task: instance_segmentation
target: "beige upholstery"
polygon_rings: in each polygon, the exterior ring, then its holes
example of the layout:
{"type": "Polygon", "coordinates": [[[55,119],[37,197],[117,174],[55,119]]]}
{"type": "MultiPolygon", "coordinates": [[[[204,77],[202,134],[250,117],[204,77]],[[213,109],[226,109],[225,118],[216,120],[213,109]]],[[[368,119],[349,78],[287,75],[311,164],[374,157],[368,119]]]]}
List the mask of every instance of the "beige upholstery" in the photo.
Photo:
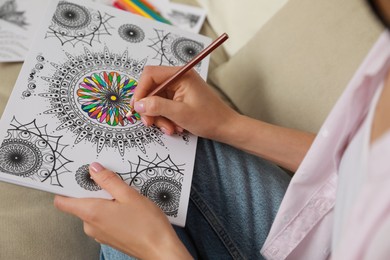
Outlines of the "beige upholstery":
{"type": "Polygon", "coordinates": [[[200,4],[209,14],[208,20],[217,34],[228,33],[231,38],[223,45],[230,56],[234,54],[242,48],[264,24],[270,20],[276,12],[278,12],[289,0],[207,0],[197,0],[200,4]]]}
{"type": "MultiPolygon", "coordinates": [[[[243,113],[275,123],[312,131],[316,131],[357,67],[380,32],[360,0],[289,0],[288,4],[278,13],[239,51],[228,61],[228,55],[221,49],[213,53],[210,69],[210,81],[228,96],[243,113]]],[[[57,211],[53,206],[53,195],[0,182],[0,259],[15,260],[23,259],[56,260],[81,260],[98,259],[98,244],[83,234],[82,223],[77,219],[57,211]]],[[[0,64],[0,114],[1,114],[22,64],[0,64]]],[[[208,23],[201,32],[216,38],[216,35],[208,23]]],[[[194,0],[176,0],[176,1],[196,4],[194,0]]],[[[218,20],[218,14],[208,13],[214,20],[218,20]]]]}
{"type": "Polygon", "coordinates": [[[211,75],[212,82],[221,88],[231,99],[241,112],[250,116],[280,125],[316,132],[359,65],[379,35],[382,29],[378,25],[366,7],[364,1],[354,0],[325,0],[321,1],[303,0],[290,0],[283,9],[274,16],[271,21],[260,30],[249,43],[245,46],[225,64],[217,68],[211,75]]]}

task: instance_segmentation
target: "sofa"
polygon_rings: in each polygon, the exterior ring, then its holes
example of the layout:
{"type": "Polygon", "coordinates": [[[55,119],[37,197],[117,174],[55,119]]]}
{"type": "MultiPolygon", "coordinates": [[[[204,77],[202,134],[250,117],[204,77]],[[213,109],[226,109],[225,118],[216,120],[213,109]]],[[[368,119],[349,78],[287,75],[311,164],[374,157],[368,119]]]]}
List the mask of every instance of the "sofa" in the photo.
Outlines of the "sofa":
{"type": "MultiPolygon", "coordinates": [[[[208,81],[227,103],[243,114],[271,123],[316,133],[332,107],[348,82],[383,29],[374,19],[363,0],[275,0],[271,1],[257,0],[177,0],[175,1],[203,7],[207,10],[208,16],[201,33],[213,38],[225,31],[231,36],[229,43],[212,54],[211,58],[208,81]]],[[[0,259],[78,260],[99,259],[99,246],[95,241],[84,234],[82,222],[78,219],[58,211],[53,206],[53,195],[48,193],[0,182],[0,259]]],[[[0,114],[2,113],[21,67],[21,63],[0,64],[0,114]]]]}

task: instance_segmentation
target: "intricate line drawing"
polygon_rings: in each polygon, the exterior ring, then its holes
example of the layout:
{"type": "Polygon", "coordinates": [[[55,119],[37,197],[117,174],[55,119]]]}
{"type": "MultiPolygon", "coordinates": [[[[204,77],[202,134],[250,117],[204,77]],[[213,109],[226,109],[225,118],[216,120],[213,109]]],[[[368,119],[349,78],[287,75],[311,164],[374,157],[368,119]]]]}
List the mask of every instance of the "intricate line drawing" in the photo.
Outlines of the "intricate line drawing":
{"type": "Polygon", "coordinates": [[[146,59],[140,61],[129,59],[127,50],[119,55],[110,53],[106,46],[103,52],[92,53],[85,47],[85,54],[75,57],[66,52],[68,60],[63,64],[49,63],[57,70],[49,77],[42,76],[41,78],[49,83],[49,92],[37,94],[50,100],[51,107],[43,114],[53,114],[61,121],[56,130],[68,129],[76,134],[75,144],[85,140],[96,144],[98,154],[105,147],[116,148],[123,157],[127,148],[134,148],[146,153],[146,145],[153,143],[165,146],[161,138],[163,133],[155,127],[145,127],[139,120],[139,115],[135,115],[129,119],[125,116],[130,109],[129,101],[146,62],[146,59]]]}
{"type": "Polygon", "coordinates": [[[201,17],[200,16],[195,14],[182,12],[177,10],[171,10],[170,14],[169,12],[168,14],[169,18],[178,22],[181,24],[186,24],[191,28],[195,27],[198,23],[201,17]]]}
{"type": "Polygon", "coordinates": [[[164,159],[161,159],[156,153],[156,157],[151,161],[146,160],[138,156],[138,163],[133,163],[129,161],[130,165],[130,172],[126,173],[117,173],[121,178],[130,183],[128,184],[134,187],[143,195],[147,197],[160,207],[167,216],[177,217],[182,188],[183,176],[184,176],[182,167],[184,164],[180,165],[176,165],[171,159],[169,155],[164,159]]]}
{"type": "Polygon", "coordinates": [[[65,166],[72,161],[63,156],[63,150],[68,146],[60,144],[60,140],[63,136],[56,136],[48,135],[46,131],[46,125],[42,126],[37,126],[35,119],[28,124],[21,124],[14,117],[11,123],[12,128],[8,129],[7,134],[0,147],[0,171],[9,174],[21,177],[27,177],[37,181],[44,182],[50,179],[50,184],[63,187],[59,179],[60,174],[70,172],[65,166]]]}
{"type": "Polygon", "coordinates": [[[124,24],[119,27],[118,32],[121,38],[126,41],[129,42],[134,43],[138,43],[143,41],[145,37],[145,34],[143,30],[139,26],[132,24],[124,24]]]}
{"type": "MultiPolygon", "coordinates": [[[[153,58],[159,62],[159,65],[165,65],[176,66],[183,65],[190,61],[194,57],[201,51],[202,51],[204,47],[202,43],[186,38],[174,35],[170,33],[166,33],[162,30],[155,29],[157,37],[150,39],[152,43],[147,46],[151,48],[157,53],[153,58]]],[[[196,66],[199,67],[200,63],[196,66]]]]}
{"type": "Polygon", "coordinates": [[[101,190],[101,187],[98,185],[93,181],[89,172],[89,166],[88,164],[80,167],[76,172],[75,177],[76,181],[79,185],[81,187],[86,190],[92,191],[96,191],[101,190]]]}
{"type": "Polygon", "coordinates": [[[86,8],[87,7],[64,1],[60,1],[52,19],[52,22],[46,35],[46,38],[56,37],[60,41],[62,46],[68,43],[72,44],[74,46],[81,42],[92,46],[93,41],[101,43],[100,37],[104,35],[111,35],[109,30],[114,28],[108,22],[114,17],[106,13],[103,15],[98,11],[86,8]]]}
{"type": "Polygon", "coordinates": [[[26,90],[22,92],[22,97],[23,99],[31,96],[34,92],[37,86],[36,83],[36,77],[38,72],[44,68],[44,64],[42,63],[46,60],[45,59],[42,55],[38,55],[36,58],[37,62],[34,68],[32,69],[30,74],[29,75],[27,80],[28,80],[27,88],[26,90]]]}
{"type": "Polygon", "coordinates": [[[11,23],[23,28],[24,27],[28,24],[25,17],[24,13],[26,12],[22,11],[17,11],[17,5],[15,0],[8,0],[0,6],[0,19],[11,23]]]}

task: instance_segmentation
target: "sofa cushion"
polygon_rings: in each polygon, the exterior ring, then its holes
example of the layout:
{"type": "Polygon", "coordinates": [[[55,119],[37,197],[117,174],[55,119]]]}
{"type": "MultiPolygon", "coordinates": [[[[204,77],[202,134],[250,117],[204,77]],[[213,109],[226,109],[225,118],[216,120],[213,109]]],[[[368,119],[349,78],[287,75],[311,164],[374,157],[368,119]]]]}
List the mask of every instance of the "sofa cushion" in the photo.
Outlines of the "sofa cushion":
{"type": "Polygon", "coordinates": [[[285,5],[288,0],[239,0],[197,0],[201,6],[207,10],[208,14],[207,18],[214,30],[219,34],[226,32],[230,35],[230,40],[223,44],[226,50],[229,55],[233,55],[246,44],[261,27],[278,11],[285,5]]]}
{"type": "MultiPolygon", "coordinates": [[[[71,259],[99,259],[99,244],[84,234],[83,229],[82,222],[76,218],[58,211],[53,205],[53,199],[54,195],[40,191],[0,182],[0,259],[39,259],[46,260],[56,259],[60,260],[71,259]]],[[[21,63],[9,63],[7,64],[0,64],[0,115],[1,115],[8,99],[21,67],[21,63]]],[[[24,107],[20,109],[29,109],[24,107]]]]}
{"type": "Polygon", "coordinates": [[[245,46],[226,63],[215,70],[211,75],[211,81],[225,93],[242,113],[275,124],[314,132],[318,130],[328,113],[365,56],[383,29],[377,23],[363,1],[349,0],[319,0],[314,2],[310,0],[290,0],[245,46]]]}

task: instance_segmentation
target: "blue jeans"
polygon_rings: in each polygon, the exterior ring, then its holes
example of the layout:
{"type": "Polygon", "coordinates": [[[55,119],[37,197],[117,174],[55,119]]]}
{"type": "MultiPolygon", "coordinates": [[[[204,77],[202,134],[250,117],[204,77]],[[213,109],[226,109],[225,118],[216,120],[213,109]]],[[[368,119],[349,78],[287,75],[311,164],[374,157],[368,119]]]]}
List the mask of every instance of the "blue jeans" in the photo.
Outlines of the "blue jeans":
{"type": "MultiPolygon", "coordinates": [[[[227,145],[200,138],[198,142],[192,186],[185,228],[174,227],[178,235],[195,259],[262,259],[260,250],[266,238],[282,199],[288,186],[291,177],[281,169],[268,161],[241,151],[227,145]]],[[[133,258],[102,244],[101,260],[128,260],[133,258]]]]}

